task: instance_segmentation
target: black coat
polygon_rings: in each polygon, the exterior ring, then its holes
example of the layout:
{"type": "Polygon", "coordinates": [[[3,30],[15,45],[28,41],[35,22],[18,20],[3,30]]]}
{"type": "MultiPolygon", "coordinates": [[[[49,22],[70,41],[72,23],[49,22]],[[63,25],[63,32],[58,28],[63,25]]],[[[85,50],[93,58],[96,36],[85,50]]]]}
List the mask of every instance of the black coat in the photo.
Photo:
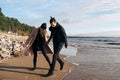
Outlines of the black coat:
{"type": "Polygon", "coordinates": [[[68,46],[67,37],[66,33],[64,29],[61,25],[57,23],[56,27],[51,27],[48,29],[52,32],[51,33],[50,37],[48,41],[49,43],[52,37],[53,39],[53,44],[55,45],[59,45],[61,43],[65,43],[65,47],[67,47],[68,46]]]}
{"type": "Polygon", "coordinates": [[[39,30],[35,39],[33,43],[33,48],[35,49],[39,48],[37,49],[41,49],[42,46],[45,45],[45,37],[43,36],[41,31],[39,30]]]}

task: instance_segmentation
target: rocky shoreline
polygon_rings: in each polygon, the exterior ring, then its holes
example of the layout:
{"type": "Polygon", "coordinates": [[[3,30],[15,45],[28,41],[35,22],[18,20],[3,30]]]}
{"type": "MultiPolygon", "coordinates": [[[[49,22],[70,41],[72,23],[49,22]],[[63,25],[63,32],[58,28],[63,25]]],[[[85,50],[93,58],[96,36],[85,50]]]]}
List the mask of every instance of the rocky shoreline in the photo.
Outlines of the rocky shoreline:
{"type": "Polygon", "coordinates": [[[27,38],[27,36],[21,36],[16,34],[10,33],[0,33],[0,62],[4,61],[12,57],[12,56],[15,57],[16,57],[21,55],[22,48],[23,50],[23,45],[25,41],[27,38]]]}

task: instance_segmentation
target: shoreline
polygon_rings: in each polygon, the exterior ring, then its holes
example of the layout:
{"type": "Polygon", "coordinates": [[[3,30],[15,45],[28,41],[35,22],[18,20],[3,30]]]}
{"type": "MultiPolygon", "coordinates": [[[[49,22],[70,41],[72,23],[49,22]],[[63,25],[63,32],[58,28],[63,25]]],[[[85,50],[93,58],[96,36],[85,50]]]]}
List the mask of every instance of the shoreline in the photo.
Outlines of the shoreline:
{"type": "Polygon", "coordinates": [[[70,68],[68,72],[66,72],[62,78],[59,80],[63,80],[67,75],[71,73],[72,69],[73,69],[77,66],[79,65],[79,64],[72,62],[71,62],[67,60],[66,59],[69,57],[71,56],[69,56],[67,57],[64,59],[68,62],[72,63],[74,66],[70,68]]]}
{"type": "MultiPolygon", "coordinates": [[[[64,55],[65,57],[63,59],[68,62],[73,64],[74,66],[70,68],[68,72],[64,74],[64,76],[59,80],[63,80],[65,76],[66,77],[70,72],[71,74],[72,69],[73,69],[77,66],[78,66],[80,65],[74,62],[70,62],[72,61],[66,60],[70,57],[74,57],[72,56],[74,55],[69,56],[71,55],[60,54],[60,55],[64,55]]],[[[76,49],[78,48],[74,47],[72,48],[76,48],[76,49]]],[[[74,56],[76,56],[76,52],[75,55],[74,56]]],[[[71,45],[70,47],[72,47],[71,45]]]]}

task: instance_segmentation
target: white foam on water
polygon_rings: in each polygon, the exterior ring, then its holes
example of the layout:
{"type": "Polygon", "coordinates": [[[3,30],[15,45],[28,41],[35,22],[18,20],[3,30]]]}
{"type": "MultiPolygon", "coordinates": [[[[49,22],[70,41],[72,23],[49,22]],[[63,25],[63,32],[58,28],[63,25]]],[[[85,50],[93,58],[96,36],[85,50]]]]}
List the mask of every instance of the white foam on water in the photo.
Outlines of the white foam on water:
{"type": "MultiPolygon", "coordinates": [[[[77,66],[79,65],[79,64],[72,62],[66,59],[72,56],[76,56],[77,51],[78,50],[74,47],[69,46],[66,50],[65,47],[61,52],[61,54],[68,56],[63,59],[66,60],[66,61],[71,63],[77,66]]],[[[69,73],[65,73],[65,75],[59,80],[61,80],[70,73],[71,73],[71,72],[74,67],[71,67],[68,72],[69,73]]]]}
{"type": "Polygon", "coordinates": [[[77,50],[77,48],[70,46],[67,47],[69,48],[65,48],[63,47],[60,53],[61,54],[68,56],[76,56],[77,50]]]}

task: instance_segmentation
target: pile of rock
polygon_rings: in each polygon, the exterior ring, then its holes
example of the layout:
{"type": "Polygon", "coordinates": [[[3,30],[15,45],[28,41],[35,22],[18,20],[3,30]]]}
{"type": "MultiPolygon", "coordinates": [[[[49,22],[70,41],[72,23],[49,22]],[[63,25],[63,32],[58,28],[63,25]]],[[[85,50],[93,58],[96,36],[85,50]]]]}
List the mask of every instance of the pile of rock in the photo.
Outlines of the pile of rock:
{"type": "Polygon", "coordinates": [[[12,56],[17,57],[15,56],[20,56],[21,54],[22,48],[23,50],[23,45],[27,37],[15,35],[13,35],[5,33],[0,33],[0,60],[5,60],[3,59],[10,58],[12,56]]]}

